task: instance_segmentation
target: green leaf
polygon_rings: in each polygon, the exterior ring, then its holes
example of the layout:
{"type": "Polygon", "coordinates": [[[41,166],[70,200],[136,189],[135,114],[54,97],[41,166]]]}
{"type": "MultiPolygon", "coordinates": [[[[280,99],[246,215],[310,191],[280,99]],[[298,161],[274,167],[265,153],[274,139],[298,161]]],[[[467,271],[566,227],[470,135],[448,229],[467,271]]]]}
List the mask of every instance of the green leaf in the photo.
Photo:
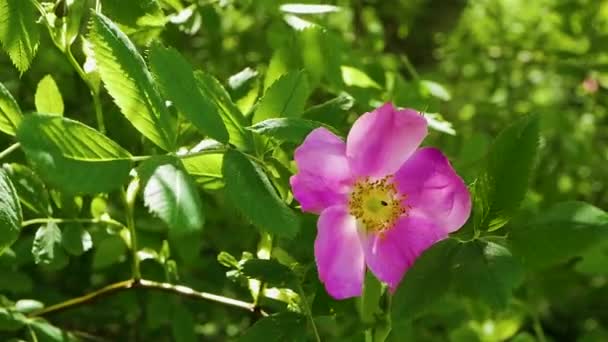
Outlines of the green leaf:
{"type": "Polygon", "coordinates": [[[89,37],[101,78],[107,90],[123,113],[127,118],[143,135],[162,148],[168,151],[173,151],[175,147],[176,135],[174,123],[156,87],[143,59],[133,44],[127,37],[114,23],[100,13],[96,13],[92,16],[89,37]]]}
{"type": "Polygon", "coordinates": [[[341,7],[331,5],[315,4],[307,4],[291,3],[289,4],[284,4],[280,6],[280,10],[287,13],[298,14],[321,14],[335,12],[339,11],[341,7]]]}
{"type": "Polygon", "coordinates": [[[100,242],[95,241],[95,247],[92,265],[93,269],[98,270],[103,269],[125,260],[125,254],[127,251],[127,247],[123,239],[119,236],[115,235],[111,235],[100,242]]]}
{"type": "Polygon", "coordinates": [[[6,172],[4,169],[0,169],[0,255],[17,240],[21,230],[22,216],[21,208],[16,190],[6,172]]]}
{"type": "Polygon", "coordinates": [[[39,342],[76,342],[81,341],[71,334],[58,328],[43,320],[39,319],[31,320],[29,324],[36,336],[36,340],[39,342]]]}
{"type": "Polygon", "coordinates": [[[505,225],[519,208],[521,202],[524,198],[528,188],[528,184],[534,165],[538,149],[539,135],[539,119],[535,116],[528,116],[520,119],[500,133],[489,150],[487,160],[487,165],[478,178],[475,187],[475,222],[478,229],[493,231],[505,225]]]}
{"type": "Polygon", "coordinates": [[[34,257],[35,264],[50,264],[53,260],[61,247],[62,237],[62,233],[56,223],[52,221],[38,228],[35,235],[32,250],[32,254],[34,257]]]}
{"type": "Polygon", "coordinates": [[[320,127],[327,127],[321,123],[313,121],[297,118],[279,118],[275,119],[268,119],[247,128],[258,134],[274,138],[282,141],[286,141],[296,143],[301,143],[306,136],[313,130],[320,127]]]}
{"type": "Polygon", "coordinates": [[[0,307],[0,331],[16,331],[22,328],[27,320],[26,316],[19,312],[0,307]]]}
{"type": "Polygon", "coordinates": [[[171,318],[171,330],[174,342],[194,342],[198,341],[197,337],[195,333],[195,321],[191,312],[183,304],[179,303],[174,303],[171,318]]]}
{"type": "Polygon", "coordinates": [[[245,333],[236,340],[239,342],[257,342],[262,341],[266,342],[301,341],[307,341],[306,325],[306,321],[305,317],[294,313],[280,313],[267,317],[263,318],[255,323],[255,324],[244,332],[245,333]]]}
{"type": "Polygon", "coordinates": [[[26,155],[36,171],[47,181],[58,188],[71,193],[86,193],[91,194],[110,191],[118,188],[127,180],[131,164],[130,160],[131,155],[117,144],[97,131],[76,121],[54,115],[28,115],[21,124],[17,133],[17,137],[26,155]]]}
{"type": "Polygon", "coordinates": [[[186,171],[195,179],[195,181],[202,187],[209,190],[218,189],[224,186],[224,182],[222,174],[223,154],[207,154],[181,159],[186,171]]]}
{"type": "Polygon", "coordinates": [[[27,71],[36,53],[39,43],[39,27],[36,22],[38,18],[37,11],[32,1],[14,0],[0,0],[0,41],[13,63],[21,73],[27,71]]]}
{"type": "Polygon", "coordinates": [[[253,124],[270,118],[281,117],[288,117],[301,116],[304,110],[304,107],[310,91],[306,75],[303,71],[294,71],[286,74],[275,81],[266,91],[264,95],[257,104],[257,108],[253,116],[253,124]]]}
{"type": "Polygon", "coordinates": [[[44,308],[44,304],[41,302],[36,300],[28,299],[20,299],[22,300],[18,300],[15,304],[15,310],[16,310],[22,313],[30,313],[40,309],[44,308]]]}
{"type": "Polygon", "coordinates": [[[281,200],[272,186],[267,176],[258,165],[253,163],[243,154],[233,149],[225,153],[222,171],[226,183],[225,190],[228,197],[232,202],[253,224],[274,234],[285,237],[294,237],[299,229],[299,220],[293,211],[281,200]]]}
{"type": "Polygon", "coordinates": [[[191,66],[179,52],[172,48],[165,48],[156,43],[152,48],[150,54],[150,65],[157,82],[166,98],[173,102],[177,109],[202,132],[214,139],[224,143],[228,142],[228,133],[218,112],[218,108],[211,101],[208,97],[204,95],[198,87],[191,66]]]}
{"type": "Polygon", "coordinates": [[[45,75],[38,84],[35,95],[35,102],[36,110],[41,113],[56,114],[64,115],[64,105],[61,93],[57,85],[51,75],[45,75]]]}
{"type": "Polygon", "coordinates": [[[342,77],[344,82],[347,86],[352,86],[362,88],[372,88],[381,89],[382,87],[374,80],[363,71],[357,68],[349,66],[341,66],[342,77]]]}
{"type": "Polygon", "coordinates": [[[247,149],[252,145],[251,133],[245,130],[246,122],[245,118],[236,106],[231,99],[229,94],[217,79],[210,75],[201,71],[196,71],[195,76],[197,83],[199,89],[205,97],[213,103],[222,119],[228,132],[230,143],[240,148],[247,149]]]}
{"type": "Polygon", "coordinates": [[[168,225],[170,237],[179,237],[202,231],[204,221],[204,216],[198,191],[179,160],[167,158],[159,158],[147,161],[140,167],[139,172],[145,184],[143,195],[145,204],[153,214],[157,216],[168,225]]]}
{"type": "Polygon", "coordinates": [[[405,275],[400,285],[397,289],[393,297],[392,314],[394,318],[413,320],[428,310],[436,303],[442,299],[445,294],[449,292],[449,288],[452,278],[451,268],[452,266],[452,257],[458,249],[459,244],[456,240],[448,239],[438,243],[424,252],[415,262],[405,275]]]}
{"type": "Polygon", "coordinates": [[[555,265],[581,255],[592,248],[601,244],[608,238],[608,213],[587,203],[579,202],[564,202],[559,203],[519,226],[513,228],[509,238],[514,254],[519,257],[526,266],[533,269],[541,269],[555,265]]]}
{"type": "Polygon", "coordinates": [[[63,231],[62,238],[62,244],[65,250],[69,253],[75,256],[79,256],[91,249],[93,245],[91,234],[79,224],[66,224],[63,231]]]}
{"type": "Polygon", "coordinates": [[[271,287],[287,287],[293,284],[296,279],[295,275],[290,268],[280,263],[276,260],[270,259],[271,260],[263,259],[252,259],[245,262],[242,268],[242,272],[246,277],[260,280],[266,283],[271,287]]]}
{"type": "Polygon", "coordinates": [[[52,213],[52,209],[48,192],[42,180],[31,169],[24,165],[14,163],[10,164],[4,164],[3,167],[6,171],[11,179],[19,197],[20,203],[32,211],[45,216],[50,216],[52,213]]]}
{"type": "Polygon", "coordinates": [[[161,34],[167,19],[164,14],[158,0],[131,0],[127,1],[121,0],[103,0],[103,10],[106,15],[111,18],[117,23],[121,30],[134,40],[136,44],[148,46],[161,34]]]}
{"type": "Polygon", "coordinates": [[[21,110],[19,106],[13,97],[10,93],[1,82],[0,85],[0,131],[13,136],[16,134],[16,131],[22,119],[22,114],[21,110]]]}

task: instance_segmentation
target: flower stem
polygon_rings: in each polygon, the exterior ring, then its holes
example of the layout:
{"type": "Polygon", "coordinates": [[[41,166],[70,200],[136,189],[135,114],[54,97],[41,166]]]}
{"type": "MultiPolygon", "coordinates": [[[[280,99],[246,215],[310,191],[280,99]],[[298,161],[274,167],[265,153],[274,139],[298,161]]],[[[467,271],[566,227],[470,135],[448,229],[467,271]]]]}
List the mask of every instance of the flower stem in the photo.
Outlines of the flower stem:
{"type": "Polygon", "coordinates": [[[4,150],[0,152],[0,159],[4,158],[5,157],[11,153],[16,150],[20,147],[20,143],[14,143],[4,150]]]}
{"type": "Polygon", "coordinates": [[[134,205],[137,194],[139,190],[140,185],[139,178],[134,178],[131,182],[128,187],[126,192],[123,191],[123,196],[125,203],[126,208],[126,212],[127,228],[129,229],[130,237],[130,243],[132,258],[132,277],[137,280],[141,279],[141,275],[139,261],[137,253],[138,252],[138,248],[136,231],[134,217],[134,205]]]}
{"type": "MultiPolygon", "coordinates": [[[[115,283],[79,297],[73,298],[57,304],[32,312],[28,317],[37,317],[59,312],[90,303],[94,301],[112,294],[126,290],[139,288],[157,290],[172,293],[191,298],[206,300],[247,310],[251,312],[255,312],[255,306],[251,303],[246,302],[206,292],[200,292],[186,286],[164,283],[142,279],[131,279],[115,283]]],[[[269,315],[261,310],[263,316],[269,315]]]]}
{"type": "Polygon", "coordinates": [[[299,293],[304,311],[310,322],[315,338],[316,342],[321,342],[321,339],[316,325],[314,321],[313,315],[307,300],[303,289],[300,283],[298,281],[297,285],[297,289],[299,293]]]}
{"type": "Polygon", "coordinates": [[[103,224],[107,224],[122,228],[124,225],[116,220],[110,219],[102,219],[80,218],[38,218],[34,219],[27,220],[22,222],[21,226],[24,227],[32,225],[41,224],[52,222],[60,224],[65,223],[80,223],[103,224]]]}

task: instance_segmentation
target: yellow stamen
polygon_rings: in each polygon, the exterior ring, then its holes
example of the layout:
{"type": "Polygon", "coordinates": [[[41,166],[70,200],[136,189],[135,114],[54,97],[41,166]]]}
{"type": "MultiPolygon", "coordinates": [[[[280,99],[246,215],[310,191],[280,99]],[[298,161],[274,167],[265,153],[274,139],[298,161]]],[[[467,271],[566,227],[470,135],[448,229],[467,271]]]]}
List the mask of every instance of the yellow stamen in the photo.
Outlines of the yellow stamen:
{"type": "Polygon", "coordinates": [[[382,233],[386,230],[393,226],[402,215],[406,215],[409,207],[402,202],[407,196],[399,194],[392,180],[392,176],[388,176],[383,178],[373,181],[368,177],[360,179],[356,182],[350,195],[349,204],[349,212],[360,221],[368,232],[382,233]]]}

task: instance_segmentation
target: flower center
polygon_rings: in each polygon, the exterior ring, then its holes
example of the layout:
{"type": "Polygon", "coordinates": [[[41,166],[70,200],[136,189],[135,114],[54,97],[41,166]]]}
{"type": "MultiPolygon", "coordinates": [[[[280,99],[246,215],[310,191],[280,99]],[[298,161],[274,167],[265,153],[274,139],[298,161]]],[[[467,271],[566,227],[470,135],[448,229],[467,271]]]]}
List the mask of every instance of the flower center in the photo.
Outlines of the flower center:
{"type": "Polygon", "coordinates": [[[349,213],[357,218],[364,226],[368,232],[382,232],[394,225],[399,218],[407,212],[408,207],[402,203],[406,196],[398,193],[397,189],[391,180],[392,176],[389,176],[373,181],[368,177],[360,179],[356,182],[350,195],[349,204],[349,213]]]}

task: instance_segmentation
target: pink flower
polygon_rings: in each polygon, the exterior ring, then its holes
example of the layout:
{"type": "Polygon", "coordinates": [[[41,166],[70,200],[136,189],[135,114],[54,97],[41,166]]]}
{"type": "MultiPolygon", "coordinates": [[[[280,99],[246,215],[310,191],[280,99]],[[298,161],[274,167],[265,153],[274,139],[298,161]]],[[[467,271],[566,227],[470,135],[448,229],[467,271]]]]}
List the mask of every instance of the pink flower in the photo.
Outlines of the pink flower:
{"type": "Polygon", "coordinates": [[[454,171],[446,157],[436,148],[418,148],[427,133],[427,121],[413,109],[396,110],[390,102],[360,117],[349,132],[346,143],[325,128],[314,129],[294,153],[299,172],[290,179],[293,192],[303,211],[321,214],[317,224],[318,230],[314,248],[319,277],[332,297],[342,299],[361,295],[366,265],[378,279],[388,284],[391,290],[395,290],[407,270],[424,250],[460,228],[469,218],[471,207],[470,195],[464,182],[454,171]]]}

